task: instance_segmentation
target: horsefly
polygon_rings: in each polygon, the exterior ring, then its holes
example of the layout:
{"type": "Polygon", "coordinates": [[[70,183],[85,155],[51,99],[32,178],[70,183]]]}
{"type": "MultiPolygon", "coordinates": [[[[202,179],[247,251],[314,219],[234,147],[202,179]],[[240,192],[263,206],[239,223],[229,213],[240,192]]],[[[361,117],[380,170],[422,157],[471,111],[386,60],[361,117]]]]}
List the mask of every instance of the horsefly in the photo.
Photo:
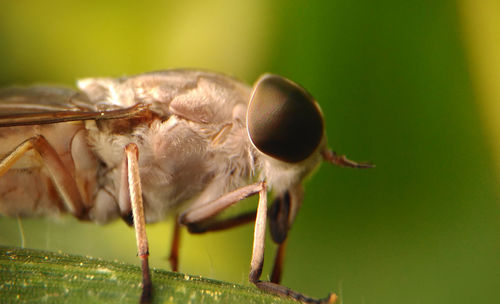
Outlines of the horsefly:
{"type": "Polygon", "coordinates": [[[116,79],[108,78],[91,78],[78,81],[78,90],[45,86],[19,87],[0,90],[0,156],[0,214],[11,217],[26,216],[51,216],[67,212],[81,220],[105,223],[120,217],[128,224],[134,226],[142,272],[142,291],[140,303],[152,301],[152,285],[148,263],[148,247],[145,224],[159,221],[173,213],[177,218],[169,261],[174,272],[178,269],[179,229],[185,225],[192,234],[226,229],[250,222],[255,224],[249,280],[260,289],[307,303],[333,303],[337,295],[331,294],[325,299],[317,300],[279,285],[282,269],[287,234],[301,205],[303,196],[302,182],[323,160],[336,165],[357,168],[370,168],[370,164],[353,162],[328,150],[322,113],[314,98],[297,84],[280,76],[265,74],[258,79],[252,88],[232,78],[214,73],[191,70],[169,70],[116,79]],[[260,280],[263,265],[266,222],[267,217],[272,238],[278,247],[270,282],[260,280]],[[217,216],[220,212],[247,197],[259,194],[257,210],[223,219],[217,216]],[[267,208],[267,194],[272,189],[274,200],[271,207],[267,208]]]}

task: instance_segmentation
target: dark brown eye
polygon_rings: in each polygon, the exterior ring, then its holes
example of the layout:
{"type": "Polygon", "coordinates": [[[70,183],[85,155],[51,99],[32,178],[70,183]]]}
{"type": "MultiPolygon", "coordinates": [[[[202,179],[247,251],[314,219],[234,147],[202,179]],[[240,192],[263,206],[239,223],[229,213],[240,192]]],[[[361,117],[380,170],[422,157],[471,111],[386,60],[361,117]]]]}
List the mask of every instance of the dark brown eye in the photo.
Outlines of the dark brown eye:
{"type": "Polygon", "coordinates": [[[252,142],[258,150],[265,154],[286,162],[293,163],[306,159],[318,147],[323,135],[323,122],[321,113],[312,96],[298,85],[282,77],[275,75],[264,75],[255,84],[247,112],[247,126],[249,135],[252,142]]]}

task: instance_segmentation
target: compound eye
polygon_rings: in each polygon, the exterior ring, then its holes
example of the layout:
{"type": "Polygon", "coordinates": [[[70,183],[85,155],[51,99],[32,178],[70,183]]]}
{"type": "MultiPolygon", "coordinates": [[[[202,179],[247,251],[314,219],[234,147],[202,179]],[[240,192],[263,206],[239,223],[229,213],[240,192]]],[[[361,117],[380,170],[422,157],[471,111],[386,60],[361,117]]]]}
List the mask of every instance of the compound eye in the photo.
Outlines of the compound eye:
{"type": "Polygon", "coordinates": [[[323,119],[319,108],[311,95],[298,85],[280,76],[267,74],[261,77],[255,84],[247,112],[247,125],[249,137],[256,148],[263,153],[279,160],[291,163],[299,162],[310,156],[319,145],[323,135],[323,119]]]}

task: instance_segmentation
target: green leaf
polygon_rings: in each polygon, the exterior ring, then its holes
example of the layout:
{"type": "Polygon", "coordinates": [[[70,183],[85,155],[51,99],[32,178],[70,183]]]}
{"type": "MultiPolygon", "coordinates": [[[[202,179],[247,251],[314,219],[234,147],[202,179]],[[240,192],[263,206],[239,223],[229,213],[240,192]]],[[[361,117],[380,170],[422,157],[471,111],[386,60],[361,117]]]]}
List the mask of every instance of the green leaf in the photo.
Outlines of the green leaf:
{"type": "MultiPolygon", "coordinates": [[[[61,303],[137,303],[141,292],[141,272],[138,266],[67,254],[9,247],[0,247],[0,298],[2,303],[38,303],[42,302],[61,303]]],[[[249,287],[183,274],[154,269],[151,274],[154,287],[154,303],[298,303],[295,301],[286,299],[265,293],[254,287],[249,287]]]]}

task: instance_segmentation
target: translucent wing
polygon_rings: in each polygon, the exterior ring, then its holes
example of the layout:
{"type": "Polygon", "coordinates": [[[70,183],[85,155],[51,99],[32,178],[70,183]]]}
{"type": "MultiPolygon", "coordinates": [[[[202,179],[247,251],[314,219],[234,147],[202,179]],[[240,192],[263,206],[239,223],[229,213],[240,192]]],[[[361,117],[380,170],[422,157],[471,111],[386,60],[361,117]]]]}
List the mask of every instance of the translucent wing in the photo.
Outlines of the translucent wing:
{"type": "Polygon", "coordinates": [[[97,105],[89,101],[88,97],[83,92],[67,88],[42,86],[34,86],[32,87],[17,87],[2,89],[0,91],[0,127],[5,127],[27,125],[47,124],[70,121],[93,120],[98,120],[126,118],[135,116],[147,109],[147,105],[137,104],[127,108],[120,108],[113,105],[105,104],[101,104],[97,105]]]}

